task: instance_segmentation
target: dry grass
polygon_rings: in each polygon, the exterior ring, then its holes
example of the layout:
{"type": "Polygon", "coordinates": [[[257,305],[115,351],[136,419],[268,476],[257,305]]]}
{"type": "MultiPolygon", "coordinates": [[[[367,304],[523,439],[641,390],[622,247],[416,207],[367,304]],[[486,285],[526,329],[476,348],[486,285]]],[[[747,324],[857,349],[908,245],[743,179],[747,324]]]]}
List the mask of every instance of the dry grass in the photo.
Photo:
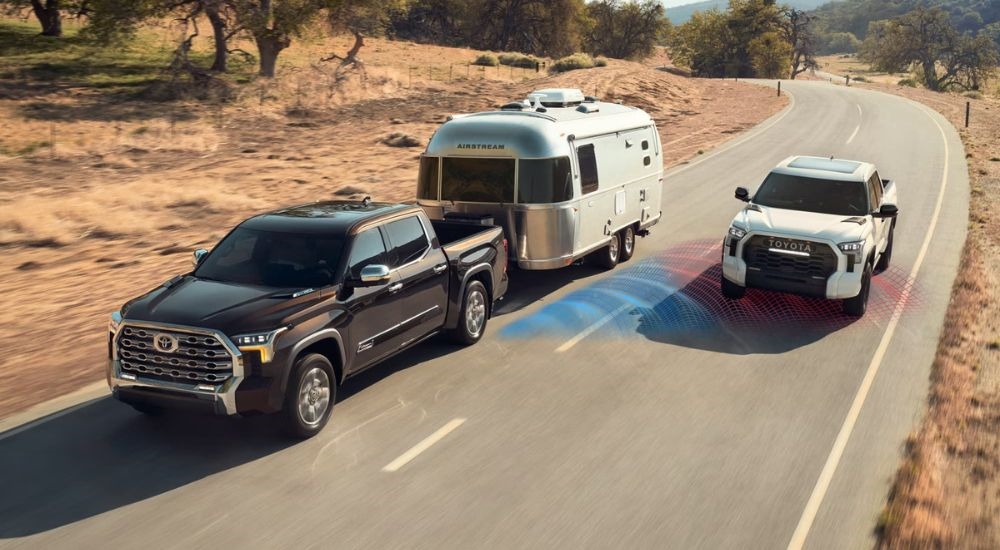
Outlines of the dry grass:
{"type": "Polygon", "coordinates": [[[1000,228],[1000,161],[991,160],[1000,157],[1000,101],[991,98],[972,100],[972,122],[969,128],[963,128],[966,97],[892,85],[862,84],[868,87],[902,95],[920,101],[942,113],[960,132],[967,154],[971,192],[968,235],[933,367],[926,415],[919,429],[907,441],[904,458],[878,526],[880,548],[960,548],[983,549],[1000,547],[1000,366],[1000,297],[1000,280],[996,268],[1000,263],[1000,244],[996,237],[1000,228]]]}

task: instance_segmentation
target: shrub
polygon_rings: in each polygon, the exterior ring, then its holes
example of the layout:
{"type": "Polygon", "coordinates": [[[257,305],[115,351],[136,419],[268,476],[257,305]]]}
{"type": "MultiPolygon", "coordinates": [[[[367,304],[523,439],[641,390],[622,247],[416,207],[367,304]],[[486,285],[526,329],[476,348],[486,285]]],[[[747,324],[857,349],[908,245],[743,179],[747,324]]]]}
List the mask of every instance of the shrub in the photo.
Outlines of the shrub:
{"type": "Polygon", "coordinates": [[[862,76],[856,76],[852,77],[852,80],[856,82],[869,82],[867,81],[869,80],[862,76]]]}
{"type": "Polygon", "coordinates": [[[915,87],[917,87],[916,81],[914,79],[910,78],[904,78],[906,79],[902,79],[896,83],[900,86],[915,87]]]}
{"type": "Polygon", "coordinates": [[[472,63],[473,65],[494,67],[500,65],[497,57],[491,54],[480,54],[472,63]]]}
{"type": "Polygon", "coordinates": [[[972,99],[982,99],[983,95],[980,91],[972,90],[974,91],[968,91],[963,94],[964,97],[972,99]]]}
{"type": "Polygon", "coordinates": [[[507,66],[511,66],[521,68],[528,68],[533,69],[540,62],[533,57],[518,53],[505,53],[499,55],[499,64],[507,66]]]}
{"type": "Polygon", "coordinates": [[[608,59],[604,57],[597,57],[594,59],[594,63],[596,67],[604,67],[608,65],[608,59]]]}
{"type": "Polygon", "coordinates": [[[554,62],[549,71],[559,73],[573,70],[594,68],[596,62],[590,55],[582,53],[578,53],[558,59],[554,62]]]}

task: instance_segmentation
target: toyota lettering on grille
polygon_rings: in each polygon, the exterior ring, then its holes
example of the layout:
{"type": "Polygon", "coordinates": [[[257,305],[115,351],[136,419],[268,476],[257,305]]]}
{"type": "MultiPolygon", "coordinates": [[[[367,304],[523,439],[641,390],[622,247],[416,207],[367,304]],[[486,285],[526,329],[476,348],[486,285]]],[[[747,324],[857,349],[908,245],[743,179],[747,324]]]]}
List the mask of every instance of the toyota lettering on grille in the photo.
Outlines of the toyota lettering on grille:
{"type": "Polygon", "coordinates": [[[176,338],[168,334],[162,333],[158,333],[153,336],[153,345],[156,350],[163,353],[171,353],[177,350],[179,346],[178,341],[176,338]]]}
{"type": "Polygon", "coordinates": [[[768,238],[768,246],[774,249],[791,251],[795,252],[812,253],[813,249],[811,244],[806,242],[802,242],[780,239],[768,238]]]}

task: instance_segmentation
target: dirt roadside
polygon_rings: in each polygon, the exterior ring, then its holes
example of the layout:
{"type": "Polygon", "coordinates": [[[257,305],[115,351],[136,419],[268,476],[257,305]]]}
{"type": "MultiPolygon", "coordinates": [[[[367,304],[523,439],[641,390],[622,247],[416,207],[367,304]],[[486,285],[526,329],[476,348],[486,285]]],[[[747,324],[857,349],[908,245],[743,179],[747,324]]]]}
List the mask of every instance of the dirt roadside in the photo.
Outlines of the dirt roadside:
{"type": "MultiPolygon", "coordinates": [[[[410,201],[419,153],[435,129],[449,114],[489,109],[543,87],[575,87],[648,110],[660,126],[667,166],[682,163],[750,128],[785,107],[787,100],[769,89],[730,81],[685,79],[658,69],[664,60],[655,58],[641,64],[613,61],[606,67],[551,76],[498,69],[461,79],[450,65],[465,68],[477,52],[370,39],[365,53],[366,73],[338,83],[335,91],[306,66],[227,105],[104,103],[86,90],[36,86],[33,82],[7,82],[0,85],[0,266],[0,350],[0,419],[102,378],[107,349],[106,316],[125,301],[190,268],[191,250],[214,243],[235,223],[258,210],[322,199],[370,195],[377,200],[410,201]],[[446,80],[422,77],[398,68],[432,63],[446,80]],[[412,137],[416,147],[391,147],[383,143],[392,133],[412,137]]],[[[330,44],[310,47],[329,51],[330,44]]]]}
{"type": "Polygon", "coordinates": [[[898,95],[921,102],[943,114],[958,130],[966,149],[971,191],[968,234],[931,375],[927,414],[918,428],[905,442],[904,459],[894,479],[888,502],[877,525],[880,549],[951,548],[988,549],[1000,548],[1000,278],[995,268],[1000,265],[1000,109],[1000,99],[936,93],[927,90],[876,82],[851,84],[898,95]],[[970,107],[970,125],[964,126],[967,101],[970,107]]]}

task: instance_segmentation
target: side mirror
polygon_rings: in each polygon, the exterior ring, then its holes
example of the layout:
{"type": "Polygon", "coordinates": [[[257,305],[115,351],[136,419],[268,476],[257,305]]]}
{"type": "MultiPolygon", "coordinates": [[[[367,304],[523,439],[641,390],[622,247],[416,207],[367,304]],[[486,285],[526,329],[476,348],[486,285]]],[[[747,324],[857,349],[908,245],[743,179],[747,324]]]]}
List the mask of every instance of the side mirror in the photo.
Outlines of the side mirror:
{"type": "Polygon", "coordinates": [[[735,198],[736,198],[744,202],[749,202],[750,198],[748,189],[744,187],[737,187],[735,193],[735,198]]]}
{"type": "Polygon", "coordinates": [[[881,206],[876,216],[882,218],[895,218],[898,214],[898,206],[891,204],[887,204],[881,206]]]}
{"type": "Polygon", "coordinates": [[[360,274],[360,286],[375,286],[388,283],[392,277],[389,269],[386,265],[374,264],[363,268],[360,274]]]}
{"type": "Polygon", "coordinates": [[[194,251],[193,256],[194,256],[193,263],[195,267],[199,266],[204,258],[208,253],[208,249],[198,249],[194,251]]]}

